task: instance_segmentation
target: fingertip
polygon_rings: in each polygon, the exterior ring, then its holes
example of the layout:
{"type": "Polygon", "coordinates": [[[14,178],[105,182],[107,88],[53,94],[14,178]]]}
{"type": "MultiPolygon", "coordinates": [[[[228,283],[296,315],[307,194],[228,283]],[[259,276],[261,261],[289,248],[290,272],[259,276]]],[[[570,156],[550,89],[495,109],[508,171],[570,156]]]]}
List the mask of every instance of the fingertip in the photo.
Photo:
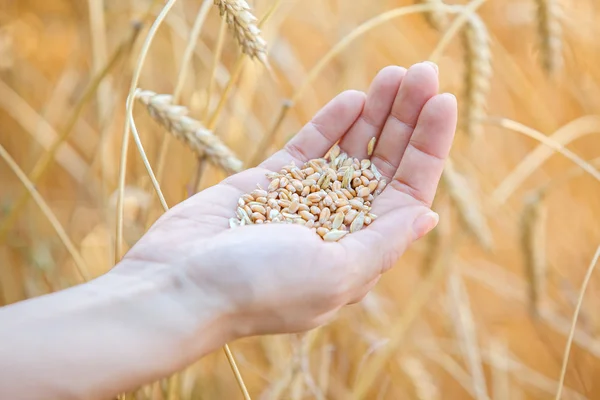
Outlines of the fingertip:
{"type": "Polygon", "coordinates": [[[383,68],[379,71],[374,79],[376,81],[381,80],[385,82],[393,81],[397,81],[401,79],[406,73],[407,69],[403,67],[395,65],[390,65],[383,68]]]}

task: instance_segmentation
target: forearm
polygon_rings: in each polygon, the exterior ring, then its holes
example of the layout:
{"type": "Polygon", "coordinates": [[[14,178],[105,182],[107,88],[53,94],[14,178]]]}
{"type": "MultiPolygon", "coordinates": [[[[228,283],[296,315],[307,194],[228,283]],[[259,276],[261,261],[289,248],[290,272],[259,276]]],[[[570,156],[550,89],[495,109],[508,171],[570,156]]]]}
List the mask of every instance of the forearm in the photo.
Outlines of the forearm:
{"type": "Polygon", "coordinates": [[[208,301],[204,306],[202,298],[191,300],[182,295],[187,289],[166,280],[140,279],[133,276],[110,273],[94,281],[60,292],[0,308],[0,398],[38,399],[59,398],[104,399],[172,373],[222,345],[227,336],[221,315],[208,301]],[[187,306],[195,302],[193,309],[187,306]]]}

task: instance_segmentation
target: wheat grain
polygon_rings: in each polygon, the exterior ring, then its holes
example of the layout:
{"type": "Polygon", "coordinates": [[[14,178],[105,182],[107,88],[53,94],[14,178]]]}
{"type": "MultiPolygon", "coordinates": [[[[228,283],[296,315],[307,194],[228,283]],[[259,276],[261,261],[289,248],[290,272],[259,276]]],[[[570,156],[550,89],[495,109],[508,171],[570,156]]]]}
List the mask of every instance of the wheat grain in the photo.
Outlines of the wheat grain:
{"type": "Polygon", "coordinates": [[[266,192],[260,188],[239,198],[236,217],[230,219],[229,224],[231,228],[249,224],[288,223],[303,225],[311,229],[326,241],[338,241],[349,233],[357,232],[372,223],[378,217],[371,213],[371,203],[385,187],[385,180],[377,179],[373,171],[374,166],[370,161],[353,158],[340,151],[339,146],[335,145],[328,153],[328,157],[310,160],[300,167],[293,163],[282,168],[279,173],[270,172],[265,175],[271,180],[266,192]]]}
{"type": "Polygon", "coordinates": [[[477,14],[471,14],[468,19],[468,23],[464,31],[463,41],[465,58],[465,73],[464,77],[465,95],[463,121],[464,129],[469,138],[473,139],[481,134],[481,126],[479,121],[486,115],[487,96],[490,86],[490,81],[492,74],[491,57],[491,53],[487,29],[484,23],[477,14]]]}
{"type": "Polygon", "coordinates": [[[539,309],[539,302],[544,290],[547,271],[546,254],[546,242],[545,238],[546,230],[546,214],[543,199],[544,193],[537,192],[527,200],[521,218],[521,230],[522,234],[521,241],[523,251],[525,258],[525,266],[529,288],[529,298],[531,309],[534,315],[538,315],[539,309]]]}
{"type": "Polygon", "coordinates": [[[563,45],[562,40],[562,27],[560,19],[562,14],[560,5],[557,0],[536,0],[537,8],[536,16],[537,14],[538,32],[540,37],[541,51],[541,60],[544,68],[550,75],[555,73],[563,66],[562,49],[563,45]]]}
{"type": "Polygon", "coordinates": [[[222,16],[233,31],[234,35],[240,46],[243,53],[262,62],[263,64],[268,65],[266,46],[266,42],[261,36],[261,32],[256,24],[257,18],[252,14],[251,9],[245,0],[215,0],[214,4],[218,6],[222,16]]]}
{"type": "Polygon", "coordinates": [[[480,202],[475,193],[464,176],[463,176],[455,169],[451,160],[447,160],[442,178],[445,185],[447,187],[448,193],[459,214],[460,218],[463,223],[476,238],[483,247],[488,250],[493,249],[493,240],[490,228],[488,226],[486,219],[481,210],[480,202]]]}
{"type": "Polygon", "coordinates": [[[171,133],[176,137],[184,142],[199,156],[206,155],[211,162],[221,167],[229,173],[235,173],[241,171],[243,166],[241,161],[236,156],[227,146],[210,131],[203,126],[200,122],[187,116],[187,107],[172,104],[172,97],[169,95],[156,93],[151,91],[138,89],[135,94],[136,99],[145,105],[151,116],[171,133]]]}

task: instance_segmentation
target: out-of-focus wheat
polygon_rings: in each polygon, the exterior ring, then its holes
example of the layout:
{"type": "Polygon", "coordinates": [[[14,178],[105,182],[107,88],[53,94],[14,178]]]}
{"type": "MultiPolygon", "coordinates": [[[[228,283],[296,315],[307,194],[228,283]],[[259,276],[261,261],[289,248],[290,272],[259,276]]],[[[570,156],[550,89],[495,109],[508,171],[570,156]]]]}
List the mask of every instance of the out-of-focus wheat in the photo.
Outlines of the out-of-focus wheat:
{"type": "Polygon", "coordinates": [[[529,288],[529,299],[532,312],[536,315],[539,313],[539,302],[544,290],[547,272],[546,251],[546,209],[543,202],[544,193],[536,192],[531,198],[527,199],[521,218],[521,230],[522,234],[521,241],[523,251],[525,259],[525,266],[529,288]]]}
{"type": "Polygon", "coordinates": [[[544,69],[550,74],[554,74],[562,67],[563,63],[562,51],[563,47],[561,18],[562,14],[561,7],[558,0],[536,0],[537,8],[536,14],[537,18],[539,37],[541,48],[541,59],[544,69]]]}
{"type": "Polygon", "coordinates": [[[493,239],[492,234],[485,217],[482,212],[480,202],[474,191],[469,184],[466,178],[462,175],[454,168],[454,164],[451,160],[447,160],[442,178],[443,183],[447,188],[449,196],[456,207],[461,220],[464,224],[484,248],[490,250],[493,246],[493,239]]]}
{"type": "MultiPolygon", "coordinates": [[[[442,10],[433,10],[425,14],[426,19],[429,25],[433,28],[439,31],[444,30],[447,26],[449,21],[448,14],[442,10]]],[[[441,0],[418,0],[416,1],[425,4],[430,4],[434,6],[444,6],[444,2],[441,0]]]]}
{"type": "Polygon", "coordinates": [[[468,19],[468,22],[464,30],[463,41],[465,60],[464,85],[464,94],[465,98],[463,102],[463,125],[465,133],[472,139],[481,134],[482,128],[479,120],[486,115],[487,97],[490,87],[490,81],[492,74],[492,65],[491,54],[488,31],[485,24],[477,14],[471,14],[468,19]]]}
{"type": "Polygon", "coordinates": [[[235,173],[241,171],[243,165],[241,160],[218,138],[198,121],[186,115],[188,111],[186,107],[172,104],[172,96],[165,94],[156,94],[155,92],[144,90],[138,90],[135,98],[145,105],[151,116],[166,128],[175,136],[184,142],[199,156],[206,155],[211,162],[221,167],[229,173],[235,173]]]}

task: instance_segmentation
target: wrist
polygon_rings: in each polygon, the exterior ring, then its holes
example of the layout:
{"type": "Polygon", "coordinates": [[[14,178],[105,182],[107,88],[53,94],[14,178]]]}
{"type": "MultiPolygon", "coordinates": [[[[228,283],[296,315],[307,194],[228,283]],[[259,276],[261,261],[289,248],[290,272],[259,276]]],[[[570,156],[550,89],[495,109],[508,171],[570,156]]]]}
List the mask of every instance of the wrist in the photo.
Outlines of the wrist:
{"type": "MultiPolygon", "coordinates": [[[[139,314],[151,313],[153,329],[165,330],[163,336],[166,347],[171,349],[172,360],[178,370],[222,346],[233,338],[231,318],[225,303],[217,296],[213,296],[188,278],[183,268],[177,266],[165,265],[126,257],[110,272],[96,282],[112,293],[123,293],[126,302],[130,302],[140,309],[139,314]]],[[[132,315],[132,319],[136,320],[140,316],[132,315]]]]}

